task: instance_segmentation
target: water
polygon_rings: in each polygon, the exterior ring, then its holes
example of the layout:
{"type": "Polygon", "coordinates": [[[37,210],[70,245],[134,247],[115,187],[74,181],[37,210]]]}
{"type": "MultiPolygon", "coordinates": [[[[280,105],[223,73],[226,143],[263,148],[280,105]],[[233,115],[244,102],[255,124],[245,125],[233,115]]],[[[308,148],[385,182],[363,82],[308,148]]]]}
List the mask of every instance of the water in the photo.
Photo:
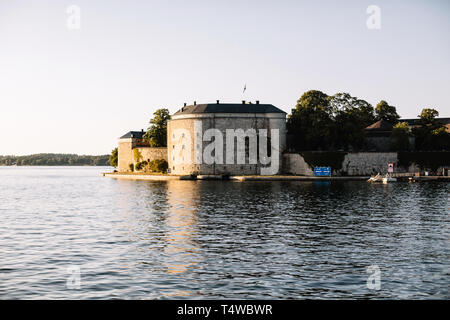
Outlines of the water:
{"type": "Polygon", "coordinates": [[[173,181],[160,182],[116,180],[99,175],[109,168],[81,167],[0,167],[0,298],[5,299],[224,299],[378,298],[449,299],[449,183],[396,183],[385,185],[362,182],[251,182],[173,181]],[[380,270],[380,290],[369,289],[367,266],[376,265],[380,270]],[[78,290],[77,281],[76,267],[80,269],[78,290]]]}

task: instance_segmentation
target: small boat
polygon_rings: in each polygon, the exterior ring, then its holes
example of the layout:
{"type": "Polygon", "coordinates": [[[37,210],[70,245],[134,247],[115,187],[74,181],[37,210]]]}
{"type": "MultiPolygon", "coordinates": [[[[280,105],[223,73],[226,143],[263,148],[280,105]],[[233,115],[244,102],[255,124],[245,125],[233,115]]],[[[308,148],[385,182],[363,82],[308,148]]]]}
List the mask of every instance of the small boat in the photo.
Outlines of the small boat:
{"type": "Polygon", "coordinates": [[[377,175],[373,176],[372,176],[366,181],[371,182],[382,182],[382,178],[380,174],[378,173],[377,175]]]}
{"type": "Polygon", "coordinates": [[[370,177],[367,181],[370,182],[381,182],[386,184],[387,183],[392,182],[396,182],[397,180],[397,179],[393,177],[389,174],[386,174],[384,177],[379,174],[379,173],[375,176],[370,177]]]}

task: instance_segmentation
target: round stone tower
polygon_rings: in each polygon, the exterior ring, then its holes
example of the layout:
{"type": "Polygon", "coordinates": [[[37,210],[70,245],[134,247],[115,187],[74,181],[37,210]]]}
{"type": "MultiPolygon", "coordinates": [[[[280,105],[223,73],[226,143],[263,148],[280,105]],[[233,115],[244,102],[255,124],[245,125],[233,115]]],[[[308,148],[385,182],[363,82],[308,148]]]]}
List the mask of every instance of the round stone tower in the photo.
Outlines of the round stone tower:
{"type": "Polygon", "coordinates": [[[281,173],[282,156],[286,143],[286,113],[270,104],[250,103],[234,104],[222,103],[218,102],[211,104],[196,104],[185,106],[173,115],[168,122],[167,135],[168,162],[170,173],[184,175],[271,175],[281,173]]]}

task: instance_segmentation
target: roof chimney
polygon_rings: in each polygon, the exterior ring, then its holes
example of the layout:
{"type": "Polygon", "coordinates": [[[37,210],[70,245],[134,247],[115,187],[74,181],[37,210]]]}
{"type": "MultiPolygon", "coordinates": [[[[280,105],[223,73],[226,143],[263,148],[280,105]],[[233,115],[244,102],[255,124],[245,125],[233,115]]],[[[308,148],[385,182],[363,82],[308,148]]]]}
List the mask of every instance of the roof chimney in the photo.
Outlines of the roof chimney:
{"type": "Polygon", "coordinates": [[[186,107],[187,103],[184,103],[184,107],[186,107]]]}
{"type": "Polygon", "coordinates": [[[245,104],[245,100],[242,100],[242,104],[245,104]]]}
{"type": "Polygon", "coordinates": [[[141,129],[142,134],[144,131],[144,129],[141,129]]]}
{"type": "Polygon", "coordinates": [[[216,100],[216,102],[218,105],[220,101],[218,100],[216,100]]]}
{"type": "Polygon", "coordinates": [[[194,101],[194,105],[196,105],[196,101],[194,101]]]}
{"type": "Polygon", "coordinates": [[[259,104],[259,100],[256,100],[256,104],[258,105],[259,104]]]}

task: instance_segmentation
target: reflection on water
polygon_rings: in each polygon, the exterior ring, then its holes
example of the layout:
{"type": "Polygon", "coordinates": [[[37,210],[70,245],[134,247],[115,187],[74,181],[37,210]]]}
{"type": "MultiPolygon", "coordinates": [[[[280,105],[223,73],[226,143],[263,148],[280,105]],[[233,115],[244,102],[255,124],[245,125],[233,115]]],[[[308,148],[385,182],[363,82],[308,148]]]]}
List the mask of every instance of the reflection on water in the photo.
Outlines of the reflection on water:
{"type": "Polygon", "coordinates": [[[189,267],[198,263],[202,259],[198,254],[199,248],[195,241],[194,237],[196,232],[197,218],[197,211],[196,204],[199,200],[198,185],[194,185],[187,188],[176,181],[169,181],[166,183],[167,193],[167,200],[169,207],[165,221],[167,231],[165,235],[166,246],[164,252],[172,260],[167,263],[167,273],[184,273],[189,267]]]}
{"type": "Polygon", "coordinates": [[[445,183],[401,183],[377,185],[360,182],[287,182],[145,181],[112,180],[98,175],[104,168],[18,168],[0,168],[0,298],[135,298],[144,299],[167,298],[281,298],[448,298],[449,255],[448,234],[449,185],[445,183]],[[81,288],[77,290],[66,289],[67,266],[79,266],[81,270],[81,288]],[[381,269],[381,291],[367,289],[367,268],[375,264],[381,269]]]}

